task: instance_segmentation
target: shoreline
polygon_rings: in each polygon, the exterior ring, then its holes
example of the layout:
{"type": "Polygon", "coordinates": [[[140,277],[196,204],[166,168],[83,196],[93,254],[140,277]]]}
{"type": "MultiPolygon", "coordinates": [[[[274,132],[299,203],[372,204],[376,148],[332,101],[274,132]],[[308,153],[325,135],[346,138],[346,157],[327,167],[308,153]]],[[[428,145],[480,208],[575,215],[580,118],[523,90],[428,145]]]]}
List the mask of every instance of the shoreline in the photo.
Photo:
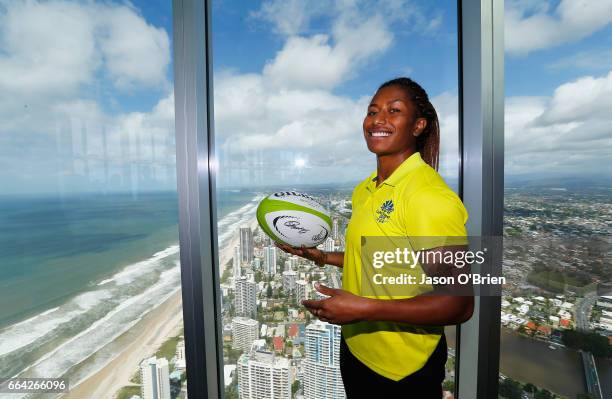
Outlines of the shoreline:
{"type": "MultiPolygon", "coordinates": [[[[114,398],[120,389],[125,386],[132,386],[137,385],[129,380],[138,370],[139,365],[142,360],[156,353],[163,343],[168,339],[177,335],[183,325],[183,315],[181,291],[180,289],[142,318],[130,331],[138,331],[137,335],[109,362],[74,386],[70,386],[70,391],[59,398],[66,399],[80,399],[84,397],[92,399],[114,398]]],[[[228,262],[233,258],[233,248],[239,244],[240,234],[236,231],[223,249],[219,253],[219,275],[222,275],[228,262]]],[[[253,229],[257,226],[257,220],[255,216],[244,224],[253,229]]]]}
{"type": "Polygon", "coordinates": [[[123,386],[136,385],[129,380],[138,370],[140,362],[144,359],[156,353],[159,348],[168,338],[178,335],[183,324],[181,291],[179,290],[165,301],[152,310],[129,331],[139,331],[131,341],[118,355],[100,369],[84,379],[76,385],[70,387],[70,391],[60,397],[64,399],[80,399],[86,397],[90,399],[103,398],[113,398],[123,386]]]}

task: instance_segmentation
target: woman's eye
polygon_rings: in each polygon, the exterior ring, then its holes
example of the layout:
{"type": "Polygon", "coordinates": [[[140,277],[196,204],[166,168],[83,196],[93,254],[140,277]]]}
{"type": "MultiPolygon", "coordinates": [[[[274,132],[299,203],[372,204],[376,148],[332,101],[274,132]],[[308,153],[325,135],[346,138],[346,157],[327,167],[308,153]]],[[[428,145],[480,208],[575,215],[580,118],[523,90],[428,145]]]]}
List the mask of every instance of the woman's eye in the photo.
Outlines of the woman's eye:
{"type": "Polygon", "coordinates": [[[399,112],[399,109],[393,108],[394,109],[390,109],[390,113],[395,113],[399,112]]]}
{"type": "Polygon", "coordinates": [[[376,112],[374,111],[370,111],[366,114],[369,116],[372,116],[376,114],[376,112]]]}

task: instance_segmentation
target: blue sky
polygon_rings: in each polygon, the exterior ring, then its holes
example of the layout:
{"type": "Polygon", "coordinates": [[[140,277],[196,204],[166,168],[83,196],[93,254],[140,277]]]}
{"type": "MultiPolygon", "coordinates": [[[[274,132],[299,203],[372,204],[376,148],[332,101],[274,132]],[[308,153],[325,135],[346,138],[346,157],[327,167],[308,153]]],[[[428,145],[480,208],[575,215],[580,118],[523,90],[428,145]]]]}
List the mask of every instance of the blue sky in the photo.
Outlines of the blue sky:
{"type": "MultiPolygon", "coordinates": [[[[213,38],[215,85],[215,120],[220,186],[348,182],[359,180],[375,167],[375,159],[365,148],[361,134],[361,123],[367,102],[380,82],[403,74],[412,77],[426,88],[440,116],[442,131],[442,174],[449,178],[456,177],[457,125],[457,62],[455,1],[286,1],[232,2],[224,0],[213,3],[213,38]]],[[[172,27],[171,2],[163,0],[126,2],[30,1],[0,1],[0,91],[6,94],[0,100],[0,185],[5,193],[175,189],[172,79],[172,27]]],[[[609,107],[612,103],[612,7],[601,1],[586,7],[578,0],[551,1],[507,0],[506,9],[506,175],[573,176],[602,175],[600,165],[612,162],[609,107]]]]}

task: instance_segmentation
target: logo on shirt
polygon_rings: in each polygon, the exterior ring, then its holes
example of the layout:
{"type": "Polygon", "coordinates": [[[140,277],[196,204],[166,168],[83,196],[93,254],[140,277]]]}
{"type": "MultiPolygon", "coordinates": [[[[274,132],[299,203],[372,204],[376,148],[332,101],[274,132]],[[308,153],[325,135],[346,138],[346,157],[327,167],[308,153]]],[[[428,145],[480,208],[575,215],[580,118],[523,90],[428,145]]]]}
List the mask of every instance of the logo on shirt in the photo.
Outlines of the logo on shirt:
{"type": "Polygon", "coordinates": [[[378,216],[377,218],[377,222],[382,223],[386,221],[390,218],[390,214],[392,213],[394,209],[394,205],[392,200],[386,200],[376,212],[378,216]]]}

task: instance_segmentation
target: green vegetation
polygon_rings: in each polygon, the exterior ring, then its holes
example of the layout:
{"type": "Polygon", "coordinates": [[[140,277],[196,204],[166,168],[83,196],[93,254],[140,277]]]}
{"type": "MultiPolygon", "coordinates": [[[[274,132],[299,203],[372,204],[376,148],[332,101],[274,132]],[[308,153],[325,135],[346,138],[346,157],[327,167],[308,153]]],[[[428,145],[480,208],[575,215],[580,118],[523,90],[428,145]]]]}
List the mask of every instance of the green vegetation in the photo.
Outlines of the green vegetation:
{"type": "Polygon", "coordinates": [[[454,393],[455,387],[455,382],[452,380],[445,380],[442,385],[443,389],[452,393],[454,393]]]}
{"type": "Polygon", "coordinates": [[[295,395],[299,388],[300,384],[298,380],[295,380],[292,385],[291,387],[292,397],[295,395]]]}
{"type": "Polygon", "coordinates": [[[529,283],[538,287],[554,293],[563,293],[568,290],[576,292],[582,292],[580,288],[588,285],[592,282],[588,276],[583,274],[570,272],[560,272],[541,263],[534,265],[534,266],[527,276],[527,280],[529,283]]]}
{"type": "MultiPolygon", "coordinates": [[[[156,358],[165,358],[170,362],[173,357],[175,356],[176,352],[177,345],[180,340],[182,340],[182,336],[178,335],[180,336],[172,337],[165,341],[155,354],[156,358]]],[[[171,373],[174,369],[174,365],[169,363],[169,370],[171,373]]]]}
{"type": "Polygon", "coordinates": [[[141,393],[141,389],[140,386],[125,386],[120,389],[117,394],[116,399],[128,399],[132,397],[134,395],[139,395],[139,397],[141,393]]]}
{"type": "Polygon", "coordinates": [[[505,378],[504,380],[500,382],[499,387],[499,395],[507,399],[521,399],[523,388],[522,390],[521,384],[517,381],[513,380],[509,378],[505,378]]]}
{"type": "Polygon", "coordinates": [[[137,370],[131,378],[130,377],[130,382],[132,382],[136,384],[141,384],[141,377],[140,370],[137,370]]]}
{"type": "Polygon", "coordinates": [[[238,349],[234,349],[229,345],[225,345],[224,351],[227,357],[227,364],[235,364],[242,353],[242,351],[238,349]]]}
{"type": "Polygon", "coordinates": [[[231,275],[232,265],[233,261],[231,261],[227,263],[223,273],[221,277],[221,284],[223,284],[227,283],[228,280],[231,275]]]}
{"type": "Polygon", "coordinates": [[[608,338],[605,337],[593,332],[584,332],[573,330],[565,330],[562,334],[563,343],[567,346],[572,348],[591,352],[594,356],[601,357],[612,357],[612,347],[609,343],[608,338]]]}

